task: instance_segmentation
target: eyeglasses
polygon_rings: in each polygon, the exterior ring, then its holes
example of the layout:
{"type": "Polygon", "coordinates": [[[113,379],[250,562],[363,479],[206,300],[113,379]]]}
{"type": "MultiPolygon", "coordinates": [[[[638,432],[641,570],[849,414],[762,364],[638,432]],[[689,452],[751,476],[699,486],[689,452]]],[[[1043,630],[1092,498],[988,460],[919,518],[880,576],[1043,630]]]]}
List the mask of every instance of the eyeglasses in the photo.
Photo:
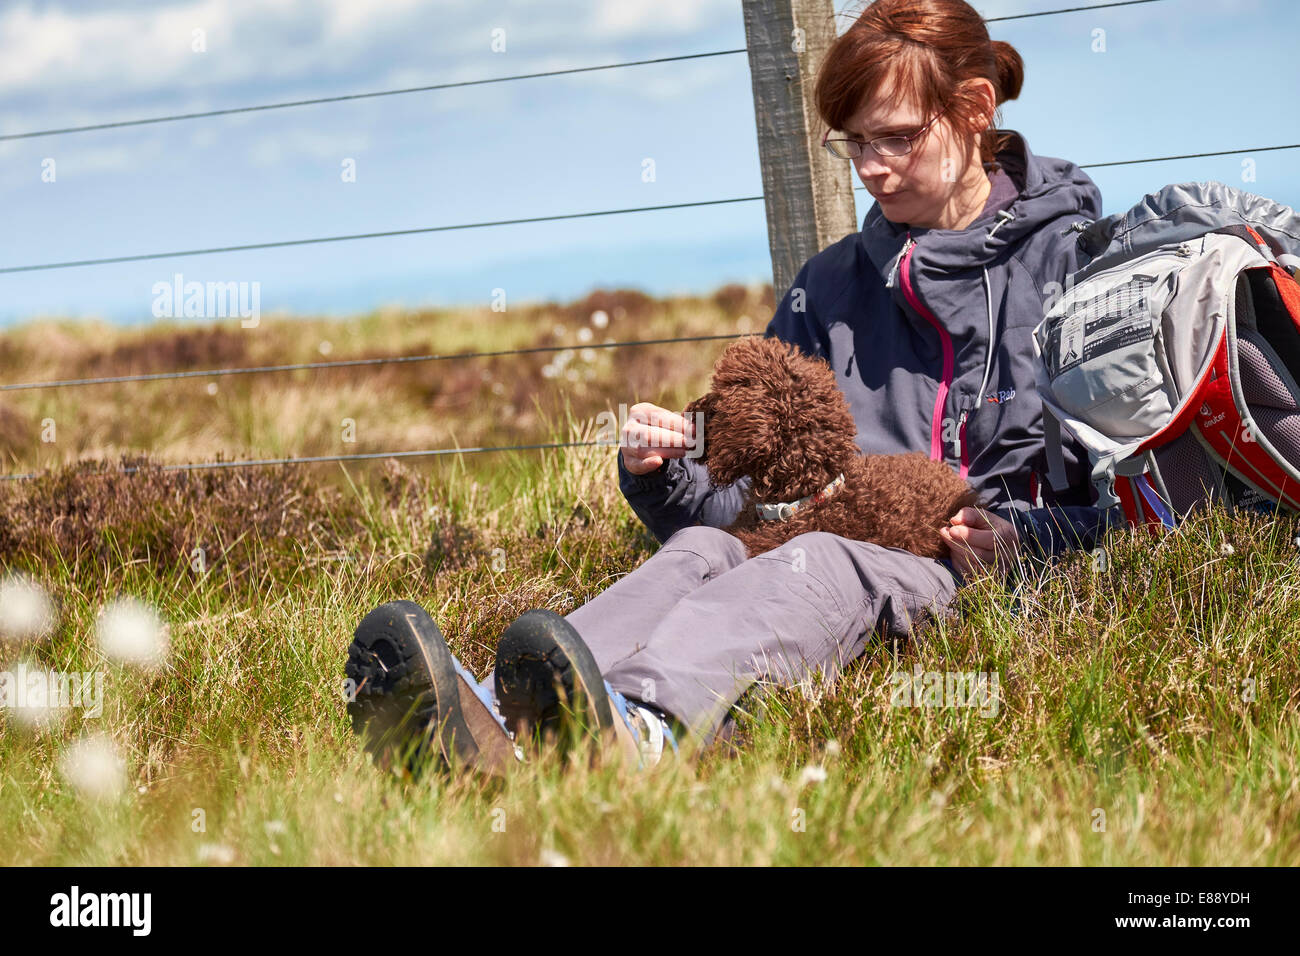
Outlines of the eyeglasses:
{"type": "Polygon", "coordinates": [[[907,154],[912,150],[913,142],[922,136],[939,118],[946,109],[946,105],[923,127],[909,136],[893,135],[877,138],[867,142],[853,139],[841,138],[832,139],[828,138],[831,131],[827,130],[823,137],[822,144],[832,156],[842,159],[858,159],[862,154],[865,146],[870,145],[878,155],[894,157],[907,154]]]}

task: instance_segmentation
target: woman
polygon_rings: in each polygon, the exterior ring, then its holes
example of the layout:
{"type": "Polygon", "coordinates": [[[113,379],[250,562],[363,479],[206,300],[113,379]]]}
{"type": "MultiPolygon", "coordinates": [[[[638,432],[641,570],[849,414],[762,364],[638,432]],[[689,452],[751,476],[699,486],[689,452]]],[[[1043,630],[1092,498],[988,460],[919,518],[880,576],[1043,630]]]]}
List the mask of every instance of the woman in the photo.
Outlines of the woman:
{"type": "Polygon", "coordinates": [[[702,745],[726,733],[729,708],[756,679],[795,683],[819,670],[830,677],[861,652],[875,631],[898,637],[948,605],[966,575],[1022,553],[1043,557],[1069,547],[1091,547],[1111,518],[1092,506],[1078,446],[1065,446],[1071,494],[1055,497],[1037,481],[1045,467],[1040,408],[1034,388],[1033,329],[1080,260],[1071,225],[1101,215],[1100,193],[1088,176],[1069,161],[1035,156],[1020,133],[992,128],[1000,102],[1019,96],[1024,64],[1011,45],[991,41],[980,15],[962,0],[876,0],[829,50],[816,86],[817,109],[829,128],[822,145],[850,162],[875,201],[860,230],[808,259],[765,332],[829,360],[854,415],[863,452],[892,453],[921,449],[950,464],[992,503],[988,510],[963,509],[943,531],[952,558],[937,561],[825,533],[801,534],[774,551],[747,559],[739,539],[720,530],[738,514],[747,481],[720,492],[709,487],[705,467],[686,455],[688,425],[680,414],[642,402],[632,409],[618,461],[621,491],[663,547],[640,567],[567,617],[531,610],[508,628],[499,645],[493,695],[458,667],[428,616],[413,605],[384,605],[361,623],[350,655],[349,675],[373,693],[353,704],[354,726],[426,750],[436,737],[443,752],[486,765],[509,761],[513,748],[505,731],[535,725],[612,728],[626,750],[651,762],[684,731],[702,745]],[[406,691],[388,693],[393,673],[366,663],[377,655],[395,661],[406,691]],[[404,708],[415,716],[404,725],[389,716],[404,708]]]}

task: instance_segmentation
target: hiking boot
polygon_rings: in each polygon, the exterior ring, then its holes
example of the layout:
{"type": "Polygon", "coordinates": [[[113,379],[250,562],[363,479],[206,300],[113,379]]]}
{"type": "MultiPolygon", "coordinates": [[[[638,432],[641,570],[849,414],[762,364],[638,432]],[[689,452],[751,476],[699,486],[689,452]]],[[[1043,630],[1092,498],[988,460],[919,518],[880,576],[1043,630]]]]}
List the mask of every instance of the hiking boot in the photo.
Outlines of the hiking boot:
{"type": "Polygon", "coordinates": [[[416,778],[431,764],[472,767],[499,775],[519,758],[502,720],[492,709],[486,693],[461,666],[448,649],[439,628],[423,608],[411,601],[392,601],[375,608],[359,623],[349,648],[345,672],[351,683],[347,709],[354,730],[382,769],[398,768],[416,778]]]}
{"type": "Polygon", "coordinates": [[[589,649],[573,627],[561,616],[547,609],[535,609],[526,612],[507,627],[498,645],[494,675],[496,694],[507,727],[517,739],[534,734],[544,737],[569,729],[581,736],[591,736],[614,726],[614,718],[599,669],[589,649]]]}
{"type": "Polygon", "coordinates": [[[495,678],[496,693],[506,725],[517,741],[526,736],[557,737],[563,750],[580,738],[595,739],[602,732],[613,732],[623,756],[638,767],[657,763],[666,739],[676,751],[676,741],[666,719],[654,710],[622,696],[604,681],[592,653],[578,633],[562,616],[545,609],[534,609],[522,615],[506,629],[498,645],[495,678]]]}

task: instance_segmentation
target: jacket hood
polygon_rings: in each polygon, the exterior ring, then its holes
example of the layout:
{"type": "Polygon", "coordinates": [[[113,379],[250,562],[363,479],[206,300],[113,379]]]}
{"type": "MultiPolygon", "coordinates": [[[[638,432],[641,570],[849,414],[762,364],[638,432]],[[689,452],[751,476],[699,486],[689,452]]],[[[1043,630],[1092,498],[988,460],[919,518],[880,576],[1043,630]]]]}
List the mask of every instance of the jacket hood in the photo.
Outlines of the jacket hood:
{"type": "Polygon", "coordinates": [[[995,130],[1010,136],[1006,147],[996,155],[1020,193],[1006,211],[1012,218],[985,215],[962,230],[915,227],[886,220],[877,201],[864,217],[860,238],[863,250],[883,279],[887,281],[908,235],[922,246],[927,264],[936,269],[964,269],[990,264],[1008,247],[1014,247],[1029,234],[1060,217],[1097,219],[1101,213],[1096,185],[1079,166],[1067,160],[1032,154],[1023,135],[1013,130],[995,130]]]}

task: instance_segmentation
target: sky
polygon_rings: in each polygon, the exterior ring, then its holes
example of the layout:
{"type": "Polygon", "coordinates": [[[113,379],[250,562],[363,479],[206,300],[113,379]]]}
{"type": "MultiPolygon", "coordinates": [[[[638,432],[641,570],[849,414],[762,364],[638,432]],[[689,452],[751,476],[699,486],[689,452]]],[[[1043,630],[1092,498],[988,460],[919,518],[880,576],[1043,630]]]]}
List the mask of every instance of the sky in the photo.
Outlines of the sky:
{"type": "MultiPolygon", "coordinates": [[[[735,55],[167,123],[0,142],[0,267],[759,195],[762,187],[747,57],[735,55]]],[[[745,43],[741,0],[49,0],[0,0],[0,134],[741,48],[745,43]]],[[[152,322],[158,282],[257,282],[262,312],[344,316],[387,306],[489,305],[499,288],[510,302],[577,299],[596,288],[631,287],[656,295],[708,292],[725,283],[772,281],[762,202],[734,204],[0,275],[0,327],[46,317],[152,322]]],[[[1026,62],[1025,90],[1002,108],[1002,127],[1022,132],[1034,153],[1091,163],[1300,143],[1294,3],[1283,0],[1161,0],[1146,4],[990,22],[991,36],[1014,44],[1026,62]]],[[[1300,149],[1089,169],[1110,215],[1170,182],[1217,180],[1295,207],[1300,201],[1300,149]]],[[[1088,0],[989,0],[973,4],[987,19],[1081,5],[1088,0]]],[[[842,33],[861,1],[835,0],[842,33]]],[[[858,190],[859,225],[872,201],[858,190]]]]}

